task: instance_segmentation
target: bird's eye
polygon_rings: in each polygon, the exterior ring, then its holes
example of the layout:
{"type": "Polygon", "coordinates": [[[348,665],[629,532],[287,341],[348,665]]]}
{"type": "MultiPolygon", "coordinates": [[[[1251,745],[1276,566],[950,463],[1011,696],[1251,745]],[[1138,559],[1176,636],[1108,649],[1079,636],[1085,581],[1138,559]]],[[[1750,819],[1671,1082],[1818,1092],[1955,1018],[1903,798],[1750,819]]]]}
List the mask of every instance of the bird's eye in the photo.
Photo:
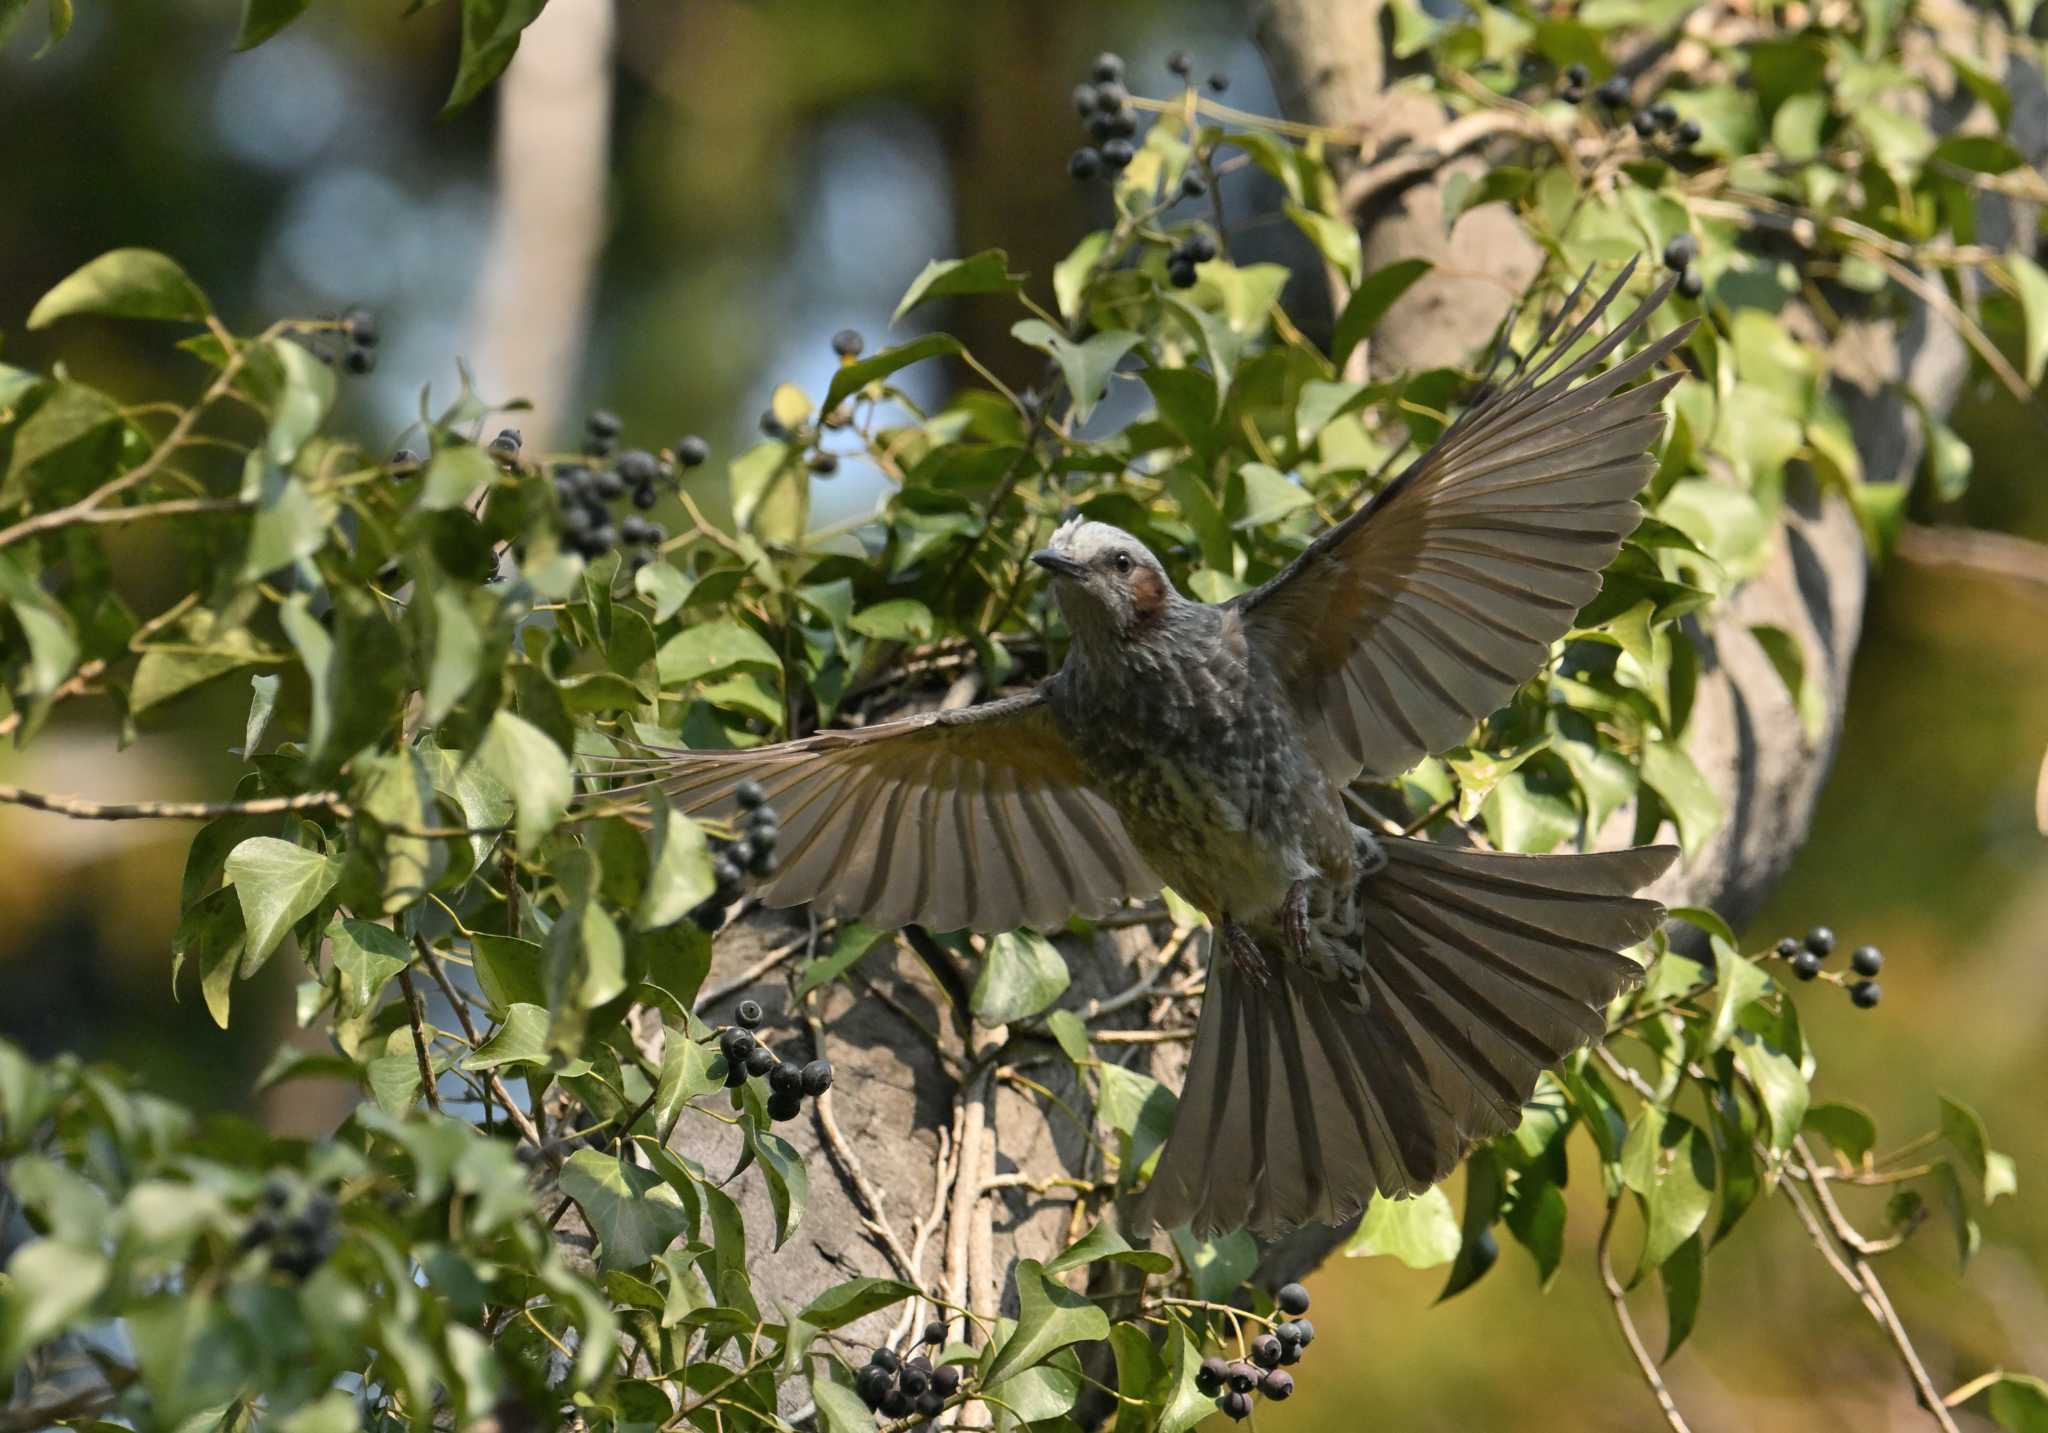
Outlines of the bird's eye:
{"type": "Polygon", "coordinates": [[[1132,558],[1128,553],[1119,551],[1114,555],[1114,565],[1118,573],[1126,574],[1132,569],[1132,558]]]}

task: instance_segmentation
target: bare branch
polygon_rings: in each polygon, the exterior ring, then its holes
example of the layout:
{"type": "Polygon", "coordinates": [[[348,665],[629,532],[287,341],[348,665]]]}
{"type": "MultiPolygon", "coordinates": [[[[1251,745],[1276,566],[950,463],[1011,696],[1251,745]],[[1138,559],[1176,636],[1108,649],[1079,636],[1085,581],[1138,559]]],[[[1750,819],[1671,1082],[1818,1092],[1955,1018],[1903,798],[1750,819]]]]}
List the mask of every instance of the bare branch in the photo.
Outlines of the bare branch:
{"type": "Polygon", "coordinates": [[[1671,1429],[1676,1433],[1690,1433],[1690,1428],[1677,1406],[1640,1336],[1627,1305],[1626,1292],[1614,1273],[1610,1253],[1611,1236],[1621,1202],[1618,1194],[1608,1202],[1606,1214],[1597,1243],[1597,1257],[1599,1273],[1620,1329],[1638,1368],[1671,1429]]]}

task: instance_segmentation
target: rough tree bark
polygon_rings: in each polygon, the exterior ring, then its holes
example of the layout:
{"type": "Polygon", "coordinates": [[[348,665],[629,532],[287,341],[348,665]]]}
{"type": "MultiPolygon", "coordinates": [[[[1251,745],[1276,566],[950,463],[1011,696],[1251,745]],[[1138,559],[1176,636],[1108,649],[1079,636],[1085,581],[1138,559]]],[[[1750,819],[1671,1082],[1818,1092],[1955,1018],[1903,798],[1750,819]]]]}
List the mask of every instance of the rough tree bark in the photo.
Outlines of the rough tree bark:
{"type": "MultiPolygon", "coordinates": [[[[960,1011],[966,973],[918,955],[909,937],[872,954],[850,981],[832,983],[792,1009],[788,973],[817,935],[782,919],[758,915],[722,937],[704,1015],[725,1020],[743,995],[768,1007],[771,1039],[834,1060],[839,1086],[817,1112],[783,1128],[812,1165],[811,1202],[798,1235],[778,1254],[768,1250],[772,1216],[760,1181],[745,1177],[731,1186],[747,1217],[758,1296],[793,1308],[854,1273],[899,1277],[994,1315],[1017,1257],[1045,1258],[1084,1229],[1075,1197],[1104,1172],[1085,1121],[1089,1100],[1047,1038],[974,1030],[960,1011]]],[[[1714,906],[1739,923],[1755,910],[1804,837],[1839,732],[1865,599],[1867,562],[1859,526],[1843,500],[1795,480],[1772,562],[1695,634],[1702,663],[1689,747],[1729,813],[1720,834],[1657,891],[1666,901],[1714,906]],[[1795,634],[1826,700],[1827,722],[1817,742],[1806,739],[1784,684],[1748,630],[1763,622],[1795,634]]],[[[1482,347],[1538,260],[1535,247],[1502,205],[1465,213],[1447,238],[1440,223],[1442,184],[1455,167],[1486,162],[1471,127],[1445,136],[1449,117],[1429,101],[1383,94],[1389,71],[1377,5],[1357,0],[1270,0],[1257,30],[1288,116],[1361,132],[1361,169],[1398,154],[1430,154],[1433,140],[1468,153],[1412,165],[1396,182],[1371,184],[1358,214],[1369,267],[1420,254],[1439,264],[1385,319],[1370,360],[1381,373],[1463,359],[1482,347]]],[[[1179,1086],[1186,1046],[1152,1039],[1164,1025],[1191,1024],[1191,1003],[1174,989],[1199,971],[1207,937],[1158,921],[1061,941],[1074,981],[1062,1003],[1085,1013],[1107,1003],[1096,1054],[1179,1086]]],[[[1903,382],[1935,413],[1951,406],[1967,371],[1967,351],[1948,327],[1921,311],[1901,321],[1858,319],[1837,343],[1835,381],[1872,480],[1907,480],[1919,462],[1920,430],[1898,393],[1903,382]]],[[[1346,1231],[1309,1229],[1269,1247],[1258,1278],[1272,1285],[1300,1275],[1327,1257],[1346,1231]]],[[[676,1137],[711,1168],[728,1167],[737,1152],[693,1120],[676,1137]]],[[[915,1309],[875,1316],[853,1334],[875,1340],[902,1335],[929,1315],[915,1309]]],[[[2039,77],[2015,68],[2007,77],[2027,104],[2039,104],[2039,77]]],[[[1632,820],[1625,814],[1600,835],[1602,844],[1626,844],[1632,820]]]]}

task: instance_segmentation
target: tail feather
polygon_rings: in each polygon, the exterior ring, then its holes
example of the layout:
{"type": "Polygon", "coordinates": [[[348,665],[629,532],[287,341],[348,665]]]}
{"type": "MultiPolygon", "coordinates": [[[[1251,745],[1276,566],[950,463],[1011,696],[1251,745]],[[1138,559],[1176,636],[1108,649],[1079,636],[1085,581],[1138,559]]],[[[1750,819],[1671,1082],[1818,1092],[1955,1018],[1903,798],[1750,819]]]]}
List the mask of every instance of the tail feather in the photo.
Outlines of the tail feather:
{"type": "Polygon", "coordinates": [[[1358,979],[1329,979],[1299,965],[1281,963],[1268,986],[1252,986],[1228,958],[1214,959],[1175,1127],[1135,1211],[1137,1226],[1190,1224],[1201,1235],[1244,1226],[1268,1235],[1308,1222],[1338,1223],[1359,1214],[1373,1194],[1416,1194],[1445,1178],[1474,1142],[1514,1127],[1541,1071],[1601,1035],[1607,1003],[1641,979],[1641,969],[1619,951],[1649,936],[1665,919],[1661,904],[1636,896],[1677,854],[1669,846],[1589,855],[1521,856],[1390,838],[1387,866],[1362,884],[1364,970],[1358,979]]]}

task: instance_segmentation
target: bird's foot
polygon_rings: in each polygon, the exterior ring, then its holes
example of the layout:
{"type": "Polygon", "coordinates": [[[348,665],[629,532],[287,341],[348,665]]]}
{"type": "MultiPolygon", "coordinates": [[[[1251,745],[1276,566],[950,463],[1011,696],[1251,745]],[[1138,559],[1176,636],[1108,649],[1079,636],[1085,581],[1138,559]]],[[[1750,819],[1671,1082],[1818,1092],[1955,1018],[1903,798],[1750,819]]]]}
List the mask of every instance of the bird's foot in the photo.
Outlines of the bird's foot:
{"type": "Polygon", "coordinates": [[[1354,825],[1353,830],[1355,848],[1356,870],[1361,879],[1377,875],[1386,869],[1390,861],[1385,844],[1376,834],[1354,825]]]}
{"type": "Polygon", "coordinates": [[[1271,974],[1266,957],[1248,930],[1226,916],[1217,927],[1227,953],[1238,970],[1251,985],[1263,989],[1270,984],[1271,974]]]}
{"type": "Polygon", "coordinates": [[[1310,964],[1312,958],[1310,912],[1310,887],[1306,879],[1291,884],[1281,907],[1281,930],[1289,953],[1296,962],[1305,965],[1310,964]]]}

